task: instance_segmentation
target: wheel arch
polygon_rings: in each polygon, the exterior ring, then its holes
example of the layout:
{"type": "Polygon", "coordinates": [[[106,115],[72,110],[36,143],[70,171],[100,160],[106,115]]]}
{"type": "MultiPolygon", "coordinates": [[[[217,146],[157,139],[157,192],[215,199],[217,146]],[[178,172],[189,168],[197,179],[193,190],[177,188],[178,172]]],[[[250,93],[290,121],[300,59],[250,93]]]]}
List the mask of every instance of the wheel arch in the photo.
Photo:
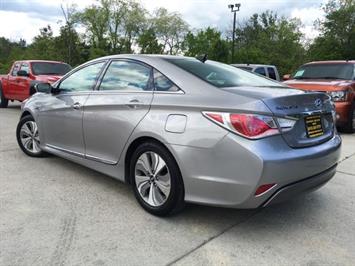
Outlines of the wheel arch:
{"type": "Polygon", "coordinates": [[[26,110],[21,114],[20,120],[21,119],[26,116],[32,116],[34,119],[34,117],[30,111],[26,110]]]}
{"type": "MultiPolygon", "coordinates": [[[[172,156],[180,172],[181,178],[182,174],[180,167],[177,160],[176,159],[173,152],[161,141],[156,138],[148,136],[140,136],[130,143],[125,154],[124,160],[124,164],[125,182],[130,184],[131,183],[130,178],[130,161],[134,152],[138,147],[140,145],[146,142],[151,141],[163,146],[172,156]]],[[[182,178],[182,182],[183,182],[183,178],[182,178]]]]}

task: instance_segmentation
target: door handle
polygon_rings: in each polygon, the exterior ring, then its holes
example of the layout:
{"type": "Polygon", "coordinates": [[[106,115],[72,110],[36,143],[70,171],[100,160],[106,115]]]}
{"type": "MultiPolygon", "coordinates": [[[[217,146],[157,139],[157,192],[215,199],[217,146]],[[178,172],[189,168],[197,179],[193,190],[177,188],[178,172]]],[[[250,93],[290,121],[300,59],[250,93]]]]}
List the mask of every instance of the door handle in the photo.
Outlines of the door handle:
{"type": "Polygon", "coordinates": [[[77,102],[72,105],[73,109],[77,110],[81,108],[81,104],[78,102],[77,102]]]}
{"type": "Polygon", "coordinates": [[[141,105],[142,105],[144,104],[137,99],[133,99],[129,101],[126,105],[127,106],[130,108],[136,108],[141,105]]]}

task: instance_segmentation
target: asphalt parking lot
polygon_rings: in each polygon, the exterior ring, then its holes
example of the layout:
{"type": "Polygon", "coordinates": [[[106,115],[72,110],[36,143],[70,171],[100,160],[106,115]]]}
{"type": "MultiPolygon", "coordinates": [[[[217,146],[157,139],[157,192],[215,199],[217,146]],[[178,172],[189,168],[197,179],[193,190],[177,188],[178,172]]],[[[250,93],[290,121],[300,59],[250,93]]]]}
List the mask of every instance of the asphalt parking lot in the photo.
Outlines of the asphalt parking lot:
{"type": "Polygon", "coordinates": [[[190,205],[179,215],[168,218],[157,218],[145,212],[137,203],[129,186],[104,175],[56,157],[33,159],[23,154],[18,147],[15,138],[15,130],[20,112],[19,104],[10,104],[9,108],[0,110],[0,265],[201,265],[250,265],[254,264],[281,265],[355,265],[355,135],[343,135],[343,150],[337,174],[326,186],[315,192],[298,198],[283,204],[257,210],[239,210],[190,205]]]}

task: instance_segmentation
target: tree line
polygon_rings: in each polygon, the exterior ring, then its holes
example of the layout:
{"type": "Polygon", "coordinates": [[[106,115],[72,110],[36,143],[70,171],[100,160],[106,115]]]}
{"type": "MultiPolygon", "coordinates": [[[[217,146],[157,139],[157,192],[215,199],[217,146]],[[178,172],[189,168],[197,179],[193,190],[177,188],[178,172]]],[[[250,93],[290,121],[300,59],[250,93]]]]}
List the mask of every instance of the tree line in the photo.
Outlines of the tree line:
{"type": "Polygon", "coordinates": [[[64,61],[74,66],[95,58],[106,55],[128,53],[159,54],[180,54],[190,56],[195,56],[207,53],[209,59],[230,63],[248,63],[271,64],[276,65],[282,74],[289,73],[305,62],[313,60],[348,59],[355,59],[355,0],[331,0],[324,6],[325,18],[320,21],[315,21],[315,26],[321,34],[309,43],[301,31],[301,21],[280,16],[276,12],[268,11],[253,15],[247,20],[237,25],[236,33],[235,56],[231,59],[232,32],[223,32],[217,28],[192,29],[179,13],[171,12],[164,8],[159,8],[150,14],[137,0],[100,0],[96,3],[80,11],[73,5],[62,9],[64,19],[58,36],[54,36],[50,25],[39,30],[39,34],[35,36],[32,43],[28,44],[23,40],[14,42],[0,36],[0,73],[7,73],[13,61],[24,59],[43,59],[64,61]],[[78,32],[79,27],[85,30],[84,35],[78,32]]]}

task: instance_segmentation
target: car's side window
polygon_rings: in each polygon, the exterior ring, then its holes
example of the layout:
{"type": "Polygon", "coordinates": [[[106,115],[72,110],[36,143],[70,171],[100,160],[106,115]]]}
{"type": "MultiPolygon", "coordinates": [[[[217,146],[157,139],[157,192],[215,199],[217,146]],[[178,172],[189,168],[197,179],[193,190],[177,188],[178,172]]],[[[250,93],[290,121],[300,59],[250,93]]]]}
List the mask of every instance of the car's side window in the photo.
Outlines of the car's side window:
{"type": "Polygon", "coordinates": [[[154,86],[156,91],[171,91],[175,92],[180,90],[174,83],[161,73],[159,71],[155,70],[154,71],[154,86]]]}
{"type": "Polygon", "coordinates": [[[254,72],[264,76],[266,76],[266,72],[264,67],[259,67],[257,68],[256,68],[254,72]]]}
{"type": "Polygon", "coordinates": [[[108,68],[104,76],[100,85],[99,90],[110,90],[133,91],[147,91],[152,90],[149,82],[151,74],[151,68],[138,63],[127,61],[113,61],[108,68]]]}
{"type": "Polygon", "coordinates": [[[276,79],[276,74],[274,68],[270,67],[268,67],[268,73],[270,78],[276,80],[277,78],[276,79]]]}
{"type": "Polygon", "coordinates": [[[11,75],[13,76],[17,76],[17,72],[19,71],[20,63],[16,63],[12,71],[11,75]]]}
{"type": "Polygon", "coordinates": [[[82,68],[72,74],[60,83],[59,88],[60,90],[69,91],[88,91],[92,90],[105,63],[106,62],[99,62],[82,68]]]}
{"type": "Polygon", "coordinates": [[[21,66],[20,70],[25,71],[27,73],[29,73],[29,64],[27,63],[23,63],[21,66]]]}

